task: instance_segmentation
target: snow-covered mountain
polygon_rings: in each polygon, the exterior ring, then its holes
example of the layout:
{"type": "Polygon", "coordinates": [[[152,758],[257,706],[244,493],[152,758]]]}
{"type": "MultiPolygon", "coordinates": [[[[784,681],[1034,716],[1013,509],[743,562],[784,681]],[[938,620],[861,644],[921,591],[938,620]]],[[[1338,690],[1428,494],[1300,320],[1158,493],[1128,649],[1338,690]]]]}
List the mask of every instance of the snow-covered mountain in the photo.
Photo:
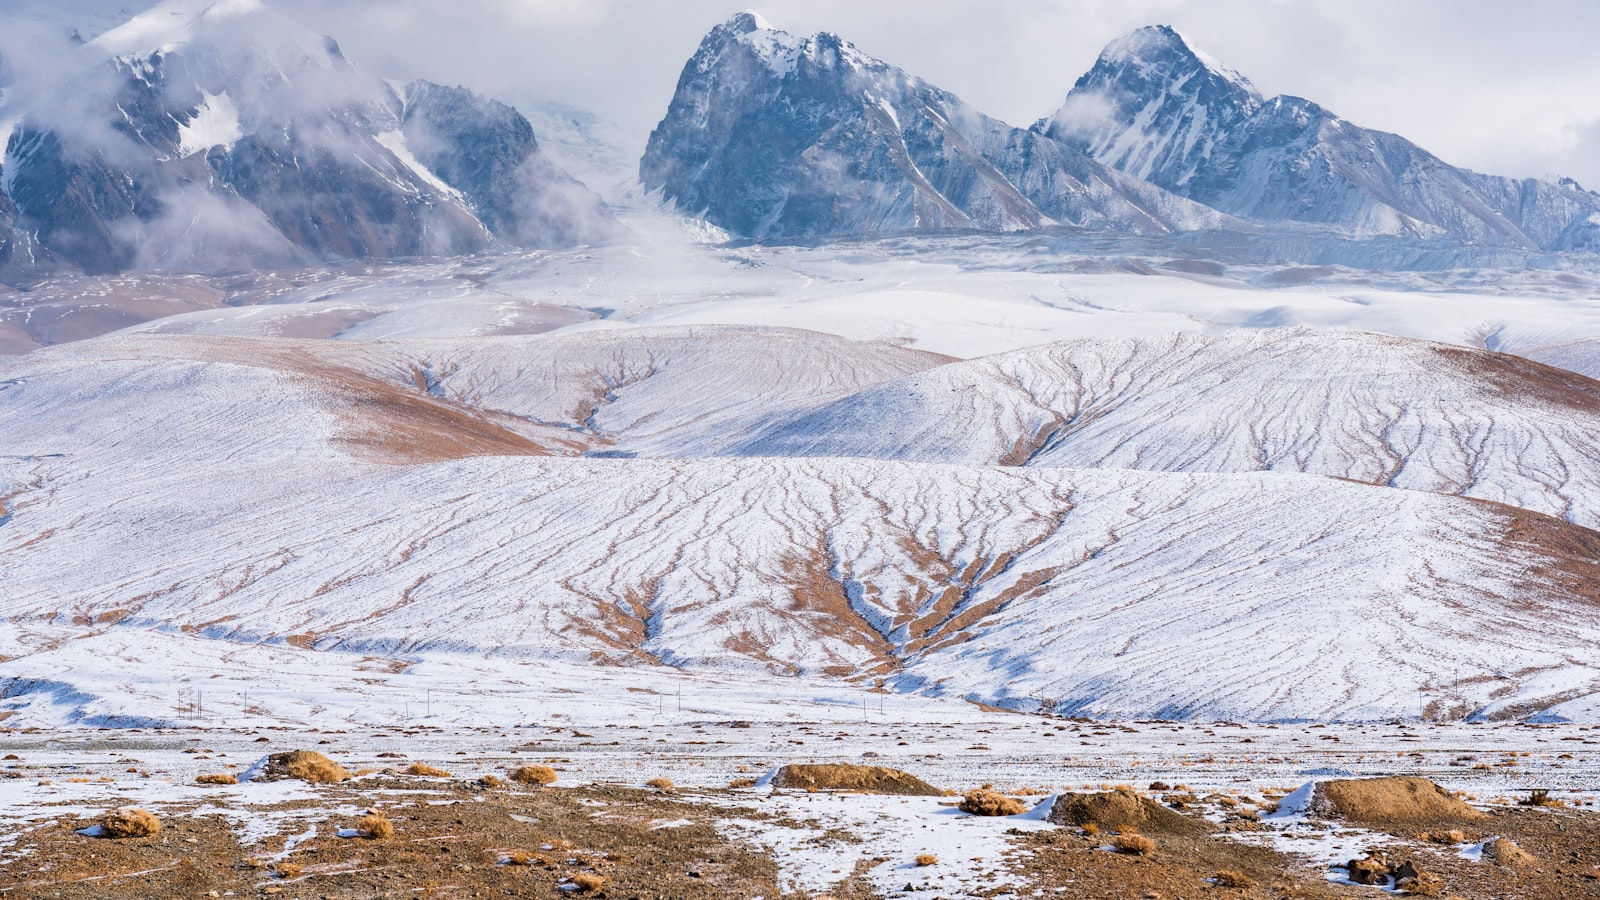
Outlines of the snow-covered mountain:
{"type": "Polygon", "coordinates": [[[1264,223],[1292,222],[1331,226],[1353,236],[1394,235],[1546,250],[1592,250],[1600,248],[1600,196],[1566,179],[1554,182],[1483,175],[1449,165],[1401,136],[1356,126],[1310,100],[1289,96],[1265,99],[1245,77],[1198,50],[1170,27],[1143,28],[1109,45],[1089,72],[1078,80],[1058,113],[1037,123],[1034,130],[1081,148],[1103,163],[1224,212],[1264,223]]]}
{"type": "Polygon", "coordinates": [[[778,30],[751,13],[742,13],[710,31],[684,69],[666,116],[652,133],[639,170],[645,188],[659,189],[685,213],[698,215],[738,236],[757,239],[953,229],[1018,230],[1054,223],[1137,234],[1222,226],[1228,217],[1104,167],[1071,147],[984,116],[953,95],[867,55],[836,35],[824,32],[804,39],[778,30]]]}
{"type": "Polygon", "coordinates": [[[27,230],[57,259],[91,272],[160,269],[219,271],[288,266],[338,259],[407,257],[471,253],[501,241],[514,246],[562,246],[598,240],[617,227],[601,203],[541,155],[527,122],[508,108],[462,93],[419,83],[401,96],[384,80],[364,73],[344,57],[334,40],[310,33],[256,0],[166,0],[84,45],[62,51],[70,59],[34,73],[21,69],[3,110],[11,124],[3,180],[27,230]]]}

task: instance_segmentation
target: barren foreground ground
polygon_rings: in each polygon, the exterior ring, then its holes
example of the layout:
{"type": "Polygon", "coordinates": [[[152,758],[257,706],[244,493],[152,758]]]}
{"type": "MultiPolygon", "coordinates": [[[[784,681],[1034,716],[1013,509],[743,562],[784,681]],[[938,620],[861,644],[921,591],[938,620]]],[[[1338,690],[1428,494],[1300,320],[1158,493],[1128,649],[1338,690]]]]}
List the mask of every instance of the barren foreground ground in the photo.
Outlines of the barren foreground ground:
{"type": "Polygon", "coordinates": [[[5,779],[0,780],[0,892],[19,897],[555,897],[573,894],[619,898],[784,897],[1382,897],[1394,885],[1351,885],[1345,863],[1380,850],[1387,864],[1424,871],[1436,895],[1475,898],[1600,897],[1600,729],[1577,725],[1263,726],[1082,722],[1043,717],[979,713],[960,721],[910,722],[875,715],[857,722],[674,721],[665,710],[655,721],[636,724],[346,731],[189,729],[13,731],[0,736],[5,779]],[[1488,815],[1460,822],[1355,822],[1296,809],[1292,791],[1311,780],[1390,774],[1419,774],[1455,791],[1488,815]],[[774,790],[761,777],[783,763],[814,761],[893,765],[955,792],[991,783],[1023,800],[1023,815],[973,818],[955,809],[956,799],[774,790]],[[1100,792],[1127,783],[1195,822],[1171,833],[1146,829],[1155,847],[1146,856],[1113,852],[1116,834],[1046,821],[1053,794],[1100,792]],[[267,752],[317,749],[362,776],[336,785],[284,781],[201,786],[198,774],[242,773],[267,752]],[[107,810],[126,805],[149,809],[165,824],[155,836],[109,839],[79,834],[107,810]],[[478,781],[525,763],[549,764],[560,779],[550,788],[478,781]],[[352,836],[367,810],[380,811],[395,827],[387,839],[352,836]],[[1495,860],[1495,837],[1509,838],[1531,857],[1495,860]],[[1519,806],[1535,788],[1547,789],[1559,806],[1519,806]],[[449,777],[399,774],[414,761],[445,770],[449,777]]]}

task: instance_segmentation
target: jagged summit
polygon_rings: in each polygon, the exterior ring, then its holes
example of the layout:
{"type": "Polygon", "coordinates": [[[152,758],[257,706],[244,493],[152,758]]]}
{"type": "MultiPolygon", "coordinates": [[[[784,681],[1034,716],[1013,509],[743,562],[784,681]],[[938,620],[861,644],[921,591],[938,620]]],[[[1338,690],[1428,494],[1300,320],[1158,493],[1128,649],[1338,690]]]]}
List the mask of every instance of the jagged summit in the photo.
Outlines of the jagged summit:
{"type": "Polygon", "coordinates": [[[1216,145],[1262,104],[1263,98],[1246,77],[1192,47],[1176,30],[1163,25],[1141,28],[1107,46],[1092,69],[1080,78],[1057,114],[1038,123],[1035,130],[1084,148],[1103,163],[1179,193],[1203,171],[1216,145]]]}
{"type": "Polygon", "coordinates": [[[732,16],[724,26],[741,34],[756,31],[778,31],[772,23],[756,11],[747,9],[732,16]]]}
{"type": "Polygon", "coordinates": [[[1308,99],[1290,96],[1263,98],[1246,77],[1199,51],[1169,26],[1145,27],[1111,43],[1088,73],[1078,80],[1058,112],[1034,125],[1035,130],[1083,150],[1102,163],[1228,214],[1269,224],[1289,222],[1328,226],[1347,237],[1396,236],[1536,250],[1566,250],[1593,247],[1598,236],[1590,217],[1600,210],[1600,199],[1570,184],[1487,176],[1451,166],[1399,135],[1361,128],[1308,99]]]}
{"type": "Polygon", "coordinates": [[[652,134],[640,167],[641,181],[683,209],[745,238],[764,239],[956,229],[1008,231],[1060,224],[1138,235],[1221,225],[1227,218],[1103,167],[1079,151],[983,115],[953,95],[861,51],[840,36],[825,32],[802,38],[768,27],[754,14],[740,14],[710,31],[684,69],[668,113],[652,134]]]}

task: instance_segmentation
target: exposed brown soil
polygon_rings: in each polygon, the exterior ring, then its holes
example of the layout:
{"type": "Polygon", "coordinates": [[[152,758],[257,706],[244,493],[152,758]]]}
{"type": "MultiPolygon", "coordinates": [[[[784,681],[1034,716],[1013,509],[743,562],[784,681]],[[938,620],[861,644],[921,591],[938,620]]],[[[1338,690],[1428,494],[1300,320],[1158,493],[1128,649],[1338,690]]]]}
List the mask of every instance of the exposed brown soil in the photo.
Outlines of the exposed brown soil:
{"type": "Polygon", "coordinates": [[[1091,825],[1103,832],[1130,830],[1149,834],[1198,836],[1213,831],[1214,827],[1202,819],[1177,813],[1156,801],[1124,788],[1108,792],[1089,794],[1061,794],[1048,815],[1048,820],[1054,823],[1082,828],[1091,825]]]}
{"type": "Polygon", "coordinates": [[[779,769],[772,782],[773,787],[806,790],[840,790],[866,793],[917,796],[946,796],[948,792],[935,787],[911,774],[892,768],[843,764],[789,764],[779,769]]]}
{"type": "MultiPolygon", "coordinates": [[[[222,816],[167,816],[168,827],[156,836],[111,841],[89,838],[73,833],[93,822],[68,815],[24,833],[0,867],[0,896],[69,900],[102,900],[107,897],[192,898],[231,892],[238,897],[324,898],[343,900],[382,898],[515,898],[568,896],[560,884],[577,886],[580,875],[604,882],[585,896],[663,900],[765,896],[782,898],[773,861],[719,835],[712,822],[731,813],[729,807],[687,804],[655,791],[599,787],[565,790],[514,788],[489,790],[468,781],[454,782],[415,800],[394,795],[417,784],[404,778],[370,778],[321,788],[317,809],[381,804],[394,833],[385,839],[338,838],[336,829],[356,827],[360,816],[329,815],[318,823],[317,836],[295,846],[285,859],[275,860],[287,836],[305,830],[299,822],[258,847],[240,847],[234,827],[222,816]],[[692,824],[666,828],[652,827],[662,821],[690,820],[692,824]]],[[[747,819],[766,818],[759,810],[738,810],[747,819]]],[[[865,896],[848,890],[836,896],[865,896]]]]}
{"type": "Polygon", "coordinates": [[[1497,388],[1507,397],[1531,402],[1538,401],[1600,415],[1600,382],[1574,372],[1534,361],[1523,357],[1491,351],[1442,346],[1435,346],[1435,352],[1471,375],[1497,388]]]}
{"type": "MultiPolygon", "coordinates": [[[[316,799],[259,808],[262,814],[298,809],[310,817],[281,824],[279,833],[247,848],[237,843],[237,824],[220,815],[192,815],[194,810],[156,808],[166,825],[157,834],[108,841],[73,833],[97,821],[69,813],[20,831],[0,862],[0,896],[68,900],[111,897],[188,898],[231,892],[239,898],[499,898],[581,896],[584,882],[595,885],[586,896],[644,900],[766,897],[770,900],[819,900],[821,895],[780,891],[775,863],[760,850],[723,836],[714,823],[729,817],[785,825],[748,794],[699,790],[687,795],[612,786],[489,788],[465,778],[434,784],[418,795],[415,778],[370,776],[316,788],[316,799]],[[337,829],[360,829],[370,807],[393,828],[387,836],[339,838],[337,829]],[[285,841],[311,825],[317,833],[284,853],[285,841]]],[[[1150,840],[1135,853],[1108,851],[1118,838],[1069,827],[1011,833],[1014,849],[993,889],[1095,900],[1176,900],[1180,898],[1331,898],[1366,896],[1372,890],[1327,883],[1325,867],[1248,842],[1249,822],[1179,831],[1159,829],[1159,816],[1147,816],[1137,832],[1150,840]]],[[[1469,841],[1505,836],[1482,861],[1463,859],[1454,845],[1427,844],[1409,829],[1372,833],[1367,858],[1386,873],[1413,873],[1425,894],[1475,900],[1566,898],[1600,900],[1600,814],[1571,808],[1510,807],[1487,814],[1466,832],[1469,841]],[[1513,859],[1510,840],[1528,851],[1513,859]]],[[[878,898],[858,875],[846,871],[830,895],[841,900],[878,898]]],[[[1131,795],[1142,812],[1155,801],[1124,791],[1085,796],[1091,805],[1126,809],[1131,795]]]]}
{"type": "MultiPolygon", "coordinates": [[[[1296,857],[1239,841],[1222,831],[1207,835],[1182,836],[1151,833],[1155,847],[1143,856],[1108,851],[1107,835],[1088,835],[1066,828],[1019,835],[1013,870],[1032,888],[1070,887],[1071,896],[1085,900],[1165,900],[1214,897],[1289,900],[1384,895],[1327,882],[1325,868],[1296,857]]],[[[1503,834],[1506,839],[1488,844],[1515,864],[1498,864],[1486,849],[1482,862],[1462,858],[1455,846],[1418,842],[1414,830],[1373,831],[1370,849],[1374,869],[1411,879],[1412,896],[1456,897],[1460,900],[1571,900],[1600,898],[1600,814],[1564,808],[1507,808],[1484,815],[1467,834],[1472,841],[1503,834]]]]}
{"type": "Polygon", "coordinates": [[[1486,814],[1478,811],[1427,779],[1410,776],[1393,776],[1376,778],[1325,781],[1317,783],[1310,807],[1314,814],[1366,827],[1383,828],[1409,828],[1474,824],[1486,818],[1486,814]]]}

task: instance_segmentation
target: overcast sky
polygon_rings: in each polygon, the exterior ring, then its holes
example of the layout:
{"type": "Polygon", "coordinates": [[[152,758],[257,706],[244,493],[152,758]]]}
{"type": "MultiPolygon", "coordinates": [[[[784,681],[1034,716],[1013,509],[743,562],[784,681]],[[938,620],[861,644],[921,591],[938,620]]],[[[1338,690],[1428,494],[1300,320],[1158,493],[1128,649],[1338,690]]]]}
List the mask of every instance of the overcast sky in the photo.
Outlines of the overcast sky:
{"type": "Polygon", "coordinates": [[[747,5],[790,32],[835,31],[864,50],[963,97],[983,111],[1022,126],[1052,112],[1107,41],[1140,25],[1172,24],[1199,46],[1249,76],[1264,94],[1289,93],[1311,98],[1358,124],[1402,133],[1452,163],[1515,177],[1563,173],[1600,190],[1600,2],[1593,0],[499,0],[269,0],[274,6],[340,41],[348,56],[378,75],[461,83],[515,103],[539,96],[587,107],[621,124],[639,148],[671,97],[680,69],[707,30],[747,5]]]}

